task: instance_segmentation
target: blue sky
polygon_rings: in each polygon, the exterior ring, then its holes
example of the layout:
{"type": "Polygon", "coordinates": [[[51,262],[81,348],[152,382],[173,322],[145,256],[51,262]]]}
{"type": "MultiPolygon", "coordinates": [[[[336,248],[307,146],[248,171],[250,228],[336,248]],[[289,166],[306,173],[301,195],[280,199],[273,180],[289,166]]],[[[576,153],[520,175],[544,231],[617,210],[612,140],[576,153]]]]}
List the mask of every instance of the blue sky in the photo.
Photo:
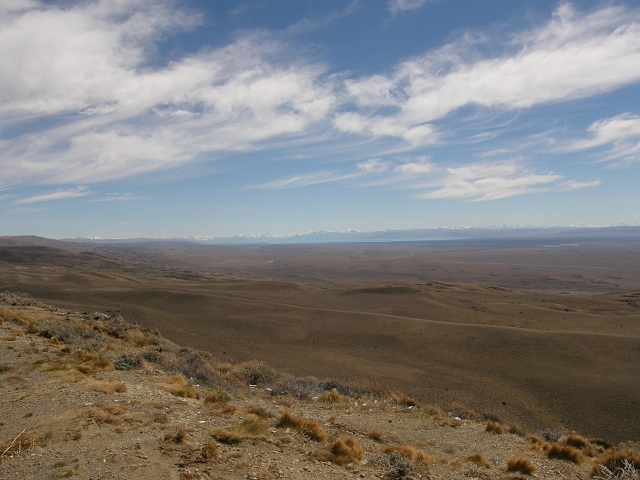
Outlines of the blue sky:
{"type": "Polygon", "coordinates": [[[0,216],[0,235],[32,234],[58,238],[83,236],[118,237],[222,236],[271,232],[281,234],[319,230],[368,230],[501,225],[554,226],[640,224],[640,7],[634,1],[456,0],[136,0],[59,1],[3,0],[0,6],[0,216]]]}

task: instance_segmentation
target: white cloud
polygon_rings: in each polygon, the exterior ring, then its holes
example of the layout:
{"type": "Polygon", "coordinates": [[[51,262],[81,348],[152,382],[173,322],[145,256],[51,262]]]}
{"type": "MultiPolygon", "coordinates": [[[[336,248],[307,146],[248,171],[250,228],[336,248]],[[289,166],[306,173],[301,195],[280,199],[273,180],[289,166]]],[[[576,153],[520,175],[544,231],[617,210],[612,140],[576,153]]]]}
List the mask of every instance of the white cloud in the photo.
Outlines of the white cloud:
{"type": "Polygon", "coordinates": [[[403,139],[413,146],[421,146],[438,139],[433,125],[464,106],[479,106],[492,109],[514,110],[590,96],[640,81],[640,11],[609,6],[583,15],[567,5],[562,5],[549,22],[541,27],[502,41],[464,37],[460,41],[399,64],[392,75],[379,75],[350,80],[345,83],[346,94],[353,104],[353,111],[339,113],[335,119],[335,127],[341,131],[372,136],[394,136],[403,139]],[[482,58],[473,44],[481,40],[483,49],[506,52],[482,58]],[[426,132],[414,133],[416,128],[429,128],[426,132]]]}
{"type": "Polygon", "coordinates": [[[498,162],[494,163],[475,164],[471,166],[448,168],[445,175],[434,182],[434,189],[428,192],[417,195],[418,198],[429,199],[442,199],[446,198],[467,199],[478,201],[495,200],[539,191],[544,188],[549,188],[562,179],[561,175],[550,173],[541,173],[532,171],[512,162],[498,162]]]}
{"type": "Polygon", "coordinates": [[[84,197],[90,195],[91,191],[85,186],[80,186],[75,188],[64,190],[60,190],[48,194],[44,194],[21,199],[14,202],[16,204],[27,204],[60,200],[72,198],[84,197]]]}
{"type": "Polygon", "coordinates": [[[325,78],[324,67],[300,60],[282,44],[263,34],[247,35],[222,48],[202,51],[164,65],[154,65],[154,42],[171,32],[190,28],[199,21],[198,17],[188,17],[163,1],[117,2],[104,0],[84,2],[63,8],[32,2],[39,8],[10,13],[0,24],[0,111],[0,125],[22,126],[24,132],[0,144],[0,166],[11,183],[91,183],[151,172],[198,160],[201,155],[260,148],[262,142],[305,134],[312,125],[325,119],[335,103],[332,80],[325,78]]]}
{"type": "Polygon", "coordinates": [[[105,197],[97,199],[90,201],[94,203],[113,202],[118,202],[131,201],[140,199],[141,198],[131,193],[107,193],[105,197]]]}
{"type": "Polygon", "coordinates": [[[629,113],[624,113],[616,116],[599,120],[590,125],[588,132],[591,138],[576,140],[561,148],[561,150],[568,151],[580,151],[605,146],[611,146],[609,153],[605,155],[603,159],[609,161],[615,161],[625,163],[629,163],[640,160],[640,116],[629,113]]]}
{"type": "Polygon", "coordinates": [[[359,163],[355,166],[359,171],[365,174],[369,174],[382,173],[388,171],[391,166],[391,162],[375,158],[372,158],[365,161],[359,163]]]}
{"type": "Polygon", "coordinates": [[[359,173],[342,174],[332,171],[327,172],[320,172],[288,177],[256,186],[255,188],[262,189],[274,189],[297,188],[321,184],[328,183],[332,183],[352,179],[360,175],[359,173]]]}
{"type": "Polygon", "coordinates": [[[387,7],[393,14],[400,12],[416,10],[420,8],[430,0],[389,0],[387,3],[387,7]]]}

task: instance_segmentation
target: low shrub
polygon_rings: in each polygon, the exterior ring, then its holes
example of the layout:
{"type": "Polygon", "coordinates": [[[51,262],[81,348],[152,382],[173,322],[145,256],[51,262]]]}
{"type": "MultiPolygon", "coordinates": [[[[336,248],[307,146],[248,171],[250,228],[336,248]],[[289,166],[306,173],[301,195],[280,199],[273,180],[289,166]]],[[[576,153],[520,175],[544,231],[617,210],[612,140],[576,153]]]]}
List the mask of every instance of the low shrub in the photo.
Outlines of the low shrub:
{"type": "Polygon", "coordinates": [[[532,475],[537,469],[533,462],[527,458],[521,457],[516,458],[512,458],[507,460],[506,468],[507,472],[517,472],[522,473],[528,475],[532,475]]]}
{"type": "Polygon", "coordinates": [[[616,448],[607,450],[596,458],[592,470],[592,476],[602,476],[606,470],[614,473],[625,469],[629,469],[629,465],[634,471],[640,471],[640,453],[636,448],[626,445],[621,445],[616,448]]]}
{"type": "Polygon", "coordinates": [[[485,456],[479,453],[475,453],[470,455],[465,458],[465,461],[471,462],[480,467],[484,468],[489,469],[493,468],[493,466],[485,456]]]}
{"type": "Polygon", "coordinates": [[[547,457],[551,459],[555,459],[564,460],[572,462],[576,464],[580,464],[583,459],[581,452],[576,448],[569,446],[555,443],[550,446],[547,452],[547,457]]]}
{"type": "Polygon", "coordinates": [[[328,436],[325,430],[320,423],[312,420],[306,420],[295,416],[285,409],[282,414],[276,425],[279,428],[290,428],[316,441],[323,441],[327,440],[328,436]]]}
{"type": "Polygon", "coordinates": [[[345,439],[341,438],[336,439],[329,448],[330,453],[329,460],[334,463],[340,465],[347,465],[359,463],[363,460],[364,452],[357,438],[355,437],[349,437],[345,439]]]}
{"type": "Polygon", "coordinates": [[[496,434],[503,434],[504,432],[504,428],[502,424],[498,422],[491,420],[486,421],[486,426],[485,431],[490,432],[496,434]]]}

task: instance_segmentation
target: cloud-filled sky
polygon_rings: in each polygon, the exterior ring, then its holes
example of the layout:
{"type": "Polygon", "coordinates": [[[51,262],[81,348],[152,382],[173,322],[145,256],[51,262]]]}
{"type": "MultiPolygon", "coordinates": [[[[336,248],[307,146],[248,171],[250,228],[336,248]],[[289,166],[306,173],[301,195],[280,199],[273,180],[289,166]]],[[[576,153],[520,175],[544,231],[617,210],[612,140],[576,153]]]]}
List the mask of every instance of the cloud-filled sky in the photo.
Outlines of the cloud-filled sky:
{"type": "Polygon", "coordinates": [[[5,0],[0,3],[0,211],[0,235],[33,234],[54,237],[221,236],[270,232],[281,234],[319,230],[367,230],[527,224],[539,226],[640,224],[640,8],[635,1],[457,0],[63,0],[5,0]]]}

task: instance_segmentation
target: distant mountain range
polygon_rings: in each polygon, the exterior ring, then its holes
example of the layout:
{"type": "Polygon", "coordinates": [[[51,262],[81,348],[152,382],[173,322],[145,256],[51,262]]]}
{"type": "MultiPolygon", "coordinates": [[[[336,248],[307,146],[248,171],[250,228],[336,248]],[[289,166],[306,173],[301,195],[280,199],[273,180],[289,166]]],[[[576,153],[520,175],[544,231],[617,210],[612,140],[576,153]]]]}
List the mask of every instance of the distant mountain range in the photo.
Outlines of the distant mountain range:
{"type": "Polygon", "coordinates": [[[490,227],[471,227],[368,231],[349,230],[345,231],[319,231],[281,235],[272,233],[218,237],[214,236],[157,238],[128,238],[124,239],[94,238],[83,238],[63,239],[67,241],[95,243],[146,243],[183,242],[213,245],[274,244],[356,243],[369,242],[412,242],[501,239],[506,240],[522,239],[560,241],[572,242],[579,241],[609,241],[616,239],[623,241],[640,240],[640,226],[592,227],[545,227],[517,226],[515,227],[494,226],[490,227]]]}

